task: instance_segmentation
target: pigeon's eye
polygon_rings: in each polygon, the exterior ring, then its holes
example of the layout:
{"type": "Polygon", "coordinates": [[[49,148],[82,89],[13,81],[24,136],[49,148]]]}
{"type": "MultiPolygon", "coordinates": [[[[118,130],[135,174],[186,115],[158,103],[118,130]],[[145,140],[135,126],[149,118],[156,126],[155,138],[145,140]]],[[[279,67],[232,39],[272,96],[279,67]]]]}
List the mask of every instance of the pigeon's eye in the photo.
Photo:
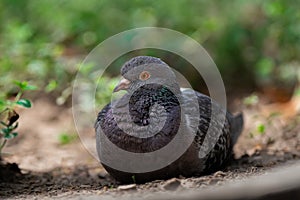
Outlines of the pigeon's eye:
{"type": "Polygon", "coordinates": [[[145,80],[149,79],[151,75],[150,74],[148,71],[144,71],[140,73],[139,78],[139,79],[144,81],[145,80]]]}

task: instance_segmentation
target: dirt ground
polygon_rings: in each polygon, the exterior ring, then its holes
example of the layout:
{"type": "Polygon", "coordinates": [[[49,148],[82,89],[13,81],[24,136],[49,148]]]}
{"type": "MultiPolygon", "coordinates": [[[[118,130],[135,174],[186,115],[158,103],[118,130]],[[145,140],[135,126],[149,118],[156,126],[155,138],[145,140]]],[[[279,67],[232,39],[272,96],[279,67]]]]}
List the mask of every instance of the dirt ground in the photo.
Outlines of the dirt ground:
{"type": "MultiPolygon", "coordinates": [[[[244,110],[245,128],[234,150],[236,158],[223,170],[207,176],[187,178],[181,177],[168,180],[159,180],[144,184],[121,185],[110,177],[95,158],[89,153],[78,138],[66,144],[62,145],[59,136],[63,133],[76,135],[71,108],[60,107],[44,97],[35,101],[32,109],[19,111],[21,116],[20,120],[19,135],[16,139],[10,141],[4,150],[3,162],[7,165],[1,165],[0,174],[0,199],[40,199],[55,198],[62,199],[71,198],[80,195],[91,194],[101,196],[119,197],[131,193],[137,193],[143,196],[150,193],[158,193],[164,191],[182,191],[188,189],[199,189],[219,186],[236,180],[246,180],[250,177],[262,175],[277,166],[300,159],[300,116],[298,110],[299,101],[296,97],[287,103],[275,104],[268,104],[262,100],[254,105],[246,106],[240,101],[234,102],[237,110],[244,110]]],[[[93,133],[87,135],[91,143],[95,142],[93,133]]]]}

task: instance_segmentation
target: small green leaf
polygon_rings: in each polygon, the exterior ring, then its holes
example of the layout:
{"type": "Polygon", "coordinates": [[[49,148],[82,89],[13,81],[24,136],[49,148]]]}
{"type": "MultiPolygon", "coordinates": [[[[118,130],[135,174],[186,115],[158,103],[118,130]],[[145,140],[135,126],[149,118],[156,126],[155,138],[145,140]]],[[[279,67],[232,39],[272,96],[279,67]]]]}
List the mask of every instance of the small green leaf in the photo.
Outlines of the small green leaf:
{"type": "Polygon", "coordinates": [[[257,126],[257,130],[260,134],[264,134],[265,132],[265,125],[261,124],[257,126]]]}
{"type": "Polygon", "coordinates": [[[38,88],[36,86],[32,85],[27,85],[22,89],[25,90],[35,90],[38,88]]]}
{"type": "Polygon", "coordinates": [[[0,106],[4,106],[6,101],[2,100],[0,100],[0,106]]]}
{"type": "Polygon", "coordinates": [[[5,128],[1,129],[2,133],[4,133],[4,135],[10,134],[11,130],[8,128],[5,128]]]}
{"type": "Polygon", "coordinates": [[[22,81],[14,81],[15,85],[18,85],[16,86],[21,87],[19,88],[23,90],[28,84],[26,81],[20,82],[22,81]]]}
{"type": "Polygon", "coordinates": [[[14,81],[15,85],[18,85],[16,86],[20,87],[20,89],[24,91],[27,90],[36,90],[37,88],[37,87],[33,85],[29,85],[28,82],[24,81],[22,82],[18,81],[14,81]]]}
{"type": "Polygon", "coordinates": [[[136,183],[136,179],[134,174],[131,178],[132,178],[133,183],[136,183]]]}
{"type": "Polygon", "coordinates": [[[12,132],[14,133],[7,134],[3,137],[6,139],[10,139],[14,138],[19,134],[16,132],[12,132]]]}
{"type": "Polygon", "coordinates": [[[19,100],[15,103],[24,107],[29,108],[32,106],[30,101],[27,99],[21,99],[19,100]]]}
{"type": "Polygon", "coordinates": [[[51,80],[47,85],[45,89],[46,92],[51,92],[57,88],[57,84],[58,85],[56,80],[51,80]]]}
{"type": "Polygon", "coordinates": [[[76,139],[77,137],[77,135],[73,134],[64,133],[64,132],[60,134],[59,133],[59,138],[58,138],[61,145],[69,144],[70,143],[76,139]]]}

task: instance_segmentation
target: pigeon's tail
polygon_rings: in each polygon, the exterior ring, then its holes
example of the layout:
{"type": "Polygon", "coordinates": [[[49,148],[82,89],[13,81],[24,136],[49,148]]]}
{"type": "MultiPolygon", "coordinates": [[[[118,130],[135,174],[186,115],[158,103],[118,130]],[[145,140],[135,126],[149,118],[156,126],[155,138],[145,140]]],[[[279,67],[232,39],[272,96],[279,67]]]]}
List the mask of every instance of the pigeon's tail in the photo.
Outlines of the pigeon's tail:
{"type": "Polygon", "coordinates": [[[244,123],[243,117],[243,113],[240,113],[234,116],[232,114],[230,117],[231,135],[232,143],[234,145],[237,141],[242,131],[244,123]]]}

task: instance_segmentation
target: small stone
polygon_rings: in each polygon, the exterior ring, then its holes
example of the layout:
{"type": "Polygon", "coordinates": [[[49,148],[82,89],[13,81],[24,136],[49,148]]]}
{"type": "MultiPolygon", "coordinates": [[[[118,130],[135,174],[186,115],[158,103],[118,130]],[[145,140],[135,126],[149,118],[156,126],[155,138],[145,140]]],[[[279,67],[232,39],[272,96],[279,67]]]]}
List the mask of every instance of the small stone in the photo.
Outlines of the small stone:
{"type": "Polygon", "coordinates": [[[130,184],[128,185],[124,185],[118,186],[118,188],[116,189],[123,190],[131,190],[136,189],[136,184],[130,184]]]}
{"type": "Polygon", "coordinates": [[[107,188],[109,187],[105,186],[101,189],[105,192],[109,189],[107,188]]]}
{"type": "Polygon", "coordinates": [[[222,171],[219,171],[215,172],[213,176],[216,177],[222,177],[226,176],[226,173],[222,171]]]}
{"type": "Polygon", "coordinates": [[[176,179],[178,178],[175,178],[171,179],[167,181],[166,182],[163,186],[164,189],[167,190],[172,190],[172,191],[177,189],[181,184],[180,180],[176,179]]]}
{"type": "Polygon", "coordinates": [[[108,177],[108,173],[104,171],[102,172],[97,173],[98,178],[102,179],[106,179],[108,177]]]}

